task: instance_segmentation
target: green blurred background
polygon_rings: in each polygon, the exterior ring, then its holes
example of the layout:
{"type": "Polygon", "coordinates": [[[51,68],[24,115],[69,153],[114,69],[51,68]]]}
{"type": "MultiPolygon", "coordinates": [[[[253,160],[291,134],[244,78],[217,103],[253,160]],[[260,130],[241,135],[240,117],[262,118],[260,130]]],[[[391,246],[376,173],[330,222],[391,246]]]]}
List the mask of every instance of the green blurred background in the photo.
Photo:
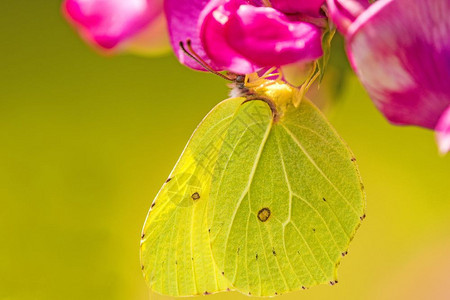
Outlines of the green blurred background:
{"type": "MultiPolygon", "coordinates": [[[[64,21],[60,13],[60,1],[4,1],[0,2],[1,59],[0,66],[0,299],[168,299],[148,292],[141,273],[139,259],[140,232],[151,201],[171,170],[195,126],[214,105],[227,96],[227,89],[223,80],[212,75],[192,71],[180,65],[171,54],[156,59],[130,56],[104,57],[88,48],[64,21]]],[[[367,216],[339,269],[339,284],[335,286],[321,286],[279,297],[281,299],[450,299],[450,157],[438,156],[432,132],[417,128],[402,128],[390,126],[375,109],[355,77],[341,82],[340,73],[331,69],[322,88],[326,96],[328,87],[343,83],[338,99],[328,113],[330,120],[355,153],[367,191],[367,216]]],[[[207,297],[211,299],[249,299],[239,294],[225,293],[207,297]]],[[[334,56],[335,65],[346,65],[340,56],[334,56]]]]}

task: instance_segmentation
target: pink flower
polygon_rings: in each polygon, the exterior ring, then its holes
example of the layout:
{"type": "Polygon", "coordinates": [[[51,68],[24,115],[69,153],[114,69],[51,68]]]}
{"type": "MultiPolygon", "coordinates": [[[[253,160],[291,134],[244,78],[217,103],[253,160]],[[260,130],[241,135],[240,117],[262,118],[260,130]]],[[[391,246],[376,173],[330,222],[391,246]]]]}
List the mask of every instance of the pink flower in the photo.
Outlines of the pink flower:
{"type": "Polygon", "coordinates": [[[189,1],[165,0],[165,6],[172,45],[180,61],[190,67],[196,69],[203,69],[195,61],[186,56],[180,47],[180,42],[191,40],[194,51],[208,64],[217,71],[226,70],[241,74],[248,74],[264,67],[280,66],[298,62],[305,62],[314,60],[322,56],[321,39],[322,29],[315,24],[324,23],[320,8],[325,0],[274,0],[270,1],[246,0],[193,0],[189,1]]]}
{"type": "Polygon", "coordinates": [[[191,68],[202,70],[205,69],[183,51],[179,44],[189,41],[192,46],[191,50],[215,70],[220,71],[225,70],[242,74],[247,74],[266,67],[276,67],[297,63],[310,62],[322,56],[322,48],[321,41],[323,28],[327,23],[321,7],[326,0],[194,0],[188,1],[164,0],[164,10],[162,0],[66,0],[63,6],[67,18],[88,42],[99,47],[103,50],[136,50],[136,45],[144,51],[160,47],[167,36],[163,32],[166,27],[164,15],[166,16],[172,46],[179,60],[191,68]]]}
{"type": "Polygon", "coordinates": [[[442,154],[444,154],[450,151],[450,106],[449,106],[440,117],[440,118],[435,128],[437,140],[438,141],[439,149],[442,154]]]}
{"type": "Polygon", "coordinates": [[[104,50],[119,49],[129,49],[141,51],[157,51],[164,47],[167,40],[162,0],[66,0],[63,5],[63,10],[67,18],[78,30],[83,37],[90,43],[104,50]]]}
{"type": "Polygon", "coordinates": [[[313,16],[320,17],[321,15],[321,7],[325,1],[323,0],[273,0],[269,2],[271,3],[272,7],[284,13],[289,14],[293,14],[302,13],[313,16]]]}
{"type": "Polygon", "coordinates": [[[330,16],[332,20],[335,24],[341,33],[346,34],[348,28],[362,12],[370,6],[369,0],[333,0],[331,1],[327,1],[328,8],[330,12],[330,16]]]}
{"type": "Polygon", "coordinates": [[[377,107],[391,123],[402,125],[415,125],[436,130],[440,151],[444,153],[450,150],[450,109],[450,0],[380,0],[368,7],[367,1],[359,0],[327,0],[331,17],[346,38],[347,52],[352,66],[377,107]]]}

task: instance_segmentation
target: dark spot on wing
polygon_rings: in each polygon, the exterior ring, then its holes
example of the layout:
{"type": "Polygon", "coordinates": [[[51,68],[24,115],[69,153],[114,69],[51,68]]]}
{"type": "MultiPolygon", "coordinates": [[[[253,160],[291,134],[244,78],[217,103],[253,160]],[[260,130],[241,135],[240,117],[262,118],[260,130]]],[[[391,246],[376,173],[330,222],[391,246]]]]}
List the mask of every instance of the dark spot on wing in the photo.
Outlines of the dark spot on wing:
{"type": "Polygon", "coordinates": [[[141,270],[144,270],[144,265],[142,265],[141,268],[141,270]]]}
{"type": "Polygon", "coordinates": [[[196,192],[192,194],[191,197],[195,202],[197,200],[200,199],[200,196],[198,192],[196,192]]]}
{"type": "Polygon", "coordinates": [[[209,295],[212,294],[207,291],[206,291],[202,294],[205,295],[209,295]]]}
{"type": "Polygon", "coordinates": [[[329,282],[331,286],[332,285],[333,286],[334,285],[338,283],[338,282],[336,279],[335,281],[331,281],[329,282]]]}
{"type": "Polygon", "coordinates": [[[355,156],[354,158],[353,156],[351,159],[352,162],[355,162],[356,160],[355,156]]]}
{"type": "Polygon", "coordinates": [[[141,240],[142,239],[145,237],[145,233],[144,232],[141,236],[141,240]]]}
{"type": "Polygon", "coordinates": [[[222,275],[224,275],[224,272],[221,272],[222,275]]]}
{"type": "Polygon", "coordinates": [[[167,183],[173,179],[171,178],[169,178],[164,182],[167,183]]]}
{"type": "Polygon", "coordinates": [[[304,286],[300,287],[304,290],[306,290],[306,287],[304,286]]]}
{"type": "Polygon", "coordinates": [[[258,253],[256,253],[256,260],[258,260],[258,253]]]}
{"type": "Polygon", "coordinates": [[[273,247],[272,252],[275,257],[277,255],[275,249],[273,247]]]}
{"type": "Polygon", "coordinates": [[[269,218],[271,214],[271,212],[269,208],[265,207],[260,210],[257,215],[258,219],[262,222],[266,222],[269,218]]]}
{"type": "Polygon", "coordinates": [[[321,199],[324,199],[322,200],[326,202],[327,201],[324,197],[321,199]]]}
{"type": "Polygon", "coordinates": [[[342,256],[345,257],[348,253],[348,251],[346,251],[342,253],[342,256]]]}
{"type": "Polygon", "coordinates": [[[312,228],[313,232],[316,232],[316,229],[314,228],[312,228]]]}
{"type": "Polygon", "coordinates": [[[360,217],[360,219],[361,221],[365,219],[366,217],[365,213],[364,215],[360,217]]]}
{"type": "Polygon", "coordinates": [[[151,206],[152,209],[155,205],[156,203],[157,202],[153,202],[151,206]]]}

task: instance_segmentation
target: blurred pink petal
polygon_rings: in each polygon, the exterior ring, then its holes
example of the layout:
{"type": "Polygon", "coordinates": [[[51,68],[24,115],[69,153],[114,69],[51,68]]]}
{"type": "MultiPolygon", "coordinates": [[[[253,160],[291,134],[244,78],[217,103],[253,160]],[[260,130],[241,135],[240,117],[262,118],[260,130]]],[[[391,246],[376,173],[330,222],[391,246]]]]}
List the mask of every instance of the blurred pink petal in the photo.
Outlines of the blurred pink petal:
{"type": "Polygon", "coordinates": [[[350,61],[358,76],[376,105],[389,121],[396,124],[413,125],[434,129],[443,112],[450,104],[450,0],[378,0],[358,17],[347,30],[347,49],[350,61]]]}
{"type": "Polygon", "coordinates": [[[437,125],[435,129],[439,150],[442,154],[444,154],[450,151],[450,105],[444,112],[440,118],[437,125]]]}
{"type": "Polygon", "coordinates": [[[328,9],[330,17],[333,22],[342,34],[346,34],[348,28],[359,15],[366,9],[370,6],[369,0],[327,0],[328,9]]]}
{"type": "Polygon", "coordinates": [[[92,43],[104,49],[111,49],[116,48],[146,29],[151,26],[154,20],[161,16],[162,12],[162,0],[129,0],[125,1],[121,0],[66,0],[63,7],[67,17],[87,40],[92,43]]]}
{"type": "Polygon", "coordinates": [[[313,16],[319,16],[321,7],[324,4],[325,0],[270,0],[272,7],[282,12],[287,14],[300,13],[307,14],[313,16]]]}
{"type": "Polygon", "coordinates": [[[227,1],[221,5],[208,11],[201,28],[201,37],[205,51],[218,68],[238,73],[250,73],[261,67],[279,66],[296,62],[313,60],[318,58],[322,55],[321,38],[321,29],[312,24],[293,20],[282,13],[270,7],[259,7],[245,4],[241,1],[227,1]]]}
{"type": "Polygon", "coordinates": [[[155,55],[163,54],[170,51],[170,45],[169,36],[168,32],[166,19],[164,15],[165,14],[161,14],[151,22],[151,26],[148,26],[137,34],[129,39],[126,43],[126,51],[138,54],[146,55],[150,54],[155,55]]]}

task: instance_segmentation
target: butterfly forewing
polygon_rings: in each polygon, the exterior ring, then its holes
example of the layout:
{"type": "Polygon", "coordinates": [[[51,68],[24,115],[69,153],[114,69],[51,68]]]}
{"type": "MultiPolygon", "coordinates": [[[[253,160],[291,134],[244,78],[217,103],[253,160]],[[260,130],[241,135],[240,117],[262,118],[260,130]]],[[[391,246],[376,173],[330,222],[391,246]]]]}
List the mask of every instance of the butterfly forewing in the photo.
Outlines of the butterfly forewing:
{"type": "Polygon", "coordinates": [[[141,246],[141,261],[144,275],[152,290],[161,294],[175,296],[184,296],[205,294],[221,291],[231,287],[228,282],[216,267],[212,256],[208,231],[206,212],[209,196],[211,179],[218,159],[218,153],[233,117],[244,98],[232,98],[224,101],[215,107],[200,124],[192,136],[170,176],[156,197],[149,212],[143,231],[141,246]]]}

